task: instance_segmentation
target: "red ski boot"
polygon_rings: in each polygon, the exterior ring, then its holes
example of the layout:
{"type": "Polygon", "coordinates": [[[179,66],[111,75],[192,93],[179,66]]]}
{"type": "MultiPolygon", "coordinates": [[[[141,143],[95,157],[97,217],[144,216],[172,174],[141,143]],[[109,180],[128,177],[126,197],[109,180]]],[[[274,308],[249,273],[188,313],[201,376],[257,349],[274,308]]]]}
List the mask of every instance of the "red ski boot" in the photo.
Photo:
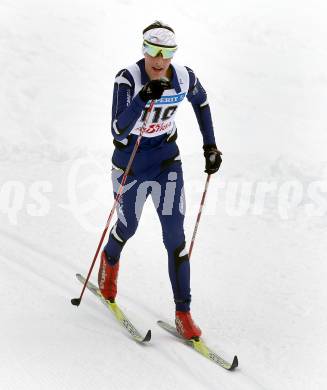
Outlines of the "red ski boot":
{"type": "Polygon", "coordinates": [[[98,274],[98,283],[100,291],[104,298],[114,303],[117,292],[117,283],[119,267],[119,261],[113,266],[109,264],[105,251],[103,251],[101,255],[100,267],[98,274]]]}
{"type": "Polygon", "coordinates": [[[202,333],[200,328],[195,324],[191,316],[190,312],[186,312],[176,311],[176,315],[175,320],[176,328],[179,334],[186,339],[193,339],[191,338],[198,339],[201,335],[202,333]]]}

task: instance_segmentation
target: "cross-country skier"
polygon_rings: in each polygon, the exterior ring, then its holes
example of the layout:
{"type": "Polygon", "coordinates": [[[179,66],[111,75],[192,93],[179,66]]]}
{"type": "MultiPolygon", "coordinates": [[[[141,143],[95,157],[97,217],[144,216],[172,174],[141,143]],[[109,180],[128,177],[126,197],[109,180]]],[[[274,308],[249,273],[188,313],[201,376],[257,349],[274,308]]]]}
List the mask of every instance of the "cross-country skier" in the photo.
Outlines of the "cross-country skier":
{"type": "Polygon", "coordinates": [[[168,253],[169,272],[176,308],[175,322],[178,332],[187,339],[200,337],[202,330],[193,322],[190,312],[191,295],[190,290],[190,265],[183,227],[184,216],[183,171],[178,147],[176,143],[177,131],[174,119],[178,107],[185,97],[191,102],[202,134],[206,173],[212,174],[218,171],[221,163],[221,153],[216,146],[211,115],[206,93],[199,80],[190,68],[170,63],[177,49],[174,30],[167,25],[157,21],[143,29],[143,59],[117,73],[114,85],[111,128],[115,147],[112,159],[112,178],[115,196],[146,115],[151,99],[156,101],[148,121],[130,172],[126,181],[118,210],[118,219],[110,232],[109,239],[102,253],[98,277],[99,289],[106,300],[114,301],[117,293],[117,281],[121,252],[128,239],[135,234],[145,199],[151,194],[162,228],[163,241],[168,253]]]}

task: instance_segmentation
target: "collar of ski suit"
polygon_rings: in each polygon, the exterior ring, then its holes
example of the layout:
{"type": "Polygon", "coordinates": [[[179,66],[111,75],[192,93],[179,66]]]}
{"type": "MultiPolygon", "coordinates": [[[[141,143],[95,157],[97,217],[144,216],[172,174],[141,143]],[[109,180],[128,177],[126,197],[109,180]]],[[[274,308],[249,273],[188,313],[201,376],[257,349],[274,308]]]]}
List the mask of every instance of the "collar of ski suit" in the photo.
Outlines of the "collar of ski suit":
{"type": "MultiPolygon", "coordinates": [[[[141,73],[141,81],[142,85],[144,85],[148,82],[150,81],[150,80],[145,70],[145,61],[146,60],[142,59],[138,61],[137,64],[139,66],[141,73]]],[[[181,88],[179,83],[175,68],[174,67],[171,63],[170,65],[171,70],[172,68],[172,77],[171,82],[173,87],[177,93],[180,93],[181,92],[181,88]]]]}

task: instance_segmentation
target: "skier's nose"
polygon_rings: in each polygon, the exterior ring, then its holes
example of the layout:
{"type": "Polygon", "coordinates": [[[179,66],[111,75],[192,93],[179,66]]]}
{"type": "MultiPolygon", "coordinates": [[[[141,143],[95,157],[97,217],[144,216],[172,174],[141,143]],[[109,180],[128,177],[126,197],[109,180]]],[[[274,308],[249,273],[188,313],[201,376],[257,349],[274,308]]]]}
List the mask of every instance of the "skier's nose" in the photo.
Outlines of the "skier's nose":
{"type": "Polygon", "coordinates": [[[161,51],[155,58],[156,61],[155,61],[157,65],[162,65],[163,63],[163,57],[161,51]]]}

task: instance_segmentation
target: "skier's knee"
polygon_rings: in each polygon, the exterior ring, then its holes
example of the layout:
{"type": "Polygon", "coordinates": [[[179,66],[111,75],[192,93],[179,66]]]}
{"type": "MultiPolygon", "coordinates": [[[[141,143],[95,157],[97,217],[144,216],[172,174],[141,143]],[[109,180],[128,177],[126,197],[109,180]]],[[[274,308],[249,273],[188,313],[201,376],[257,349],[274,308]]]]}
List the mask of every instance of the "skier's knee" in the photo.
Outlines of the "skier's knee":
{"type": "Polygon", "coordinates": [[[187,261],[189,260],[188,251],[186,247],[186,242],[184,241],[174,249],[174,254],[175,266],[177,266],[185,261],[187,261]]]}
{"type": "Polygon", "coordinates": [[[136,231],[138,226],[138,222],[136,221],[132,221],[125,225],[119,222],[118,223],[114,225],[111,232],[114,238],[123,245],[124,245],[126,241],[134,235],[136,231]]]}
{"type": "Polygon", "coordinates": [[[184,234],[180,232],[180,230],[176,231],[178,230],[172,229],[174,230],[167,231],[163,233],[163,241],[165,246],[168,251],[177,249],[181,244],[181,243],[185,242],[185,238],[184,234]]]}

